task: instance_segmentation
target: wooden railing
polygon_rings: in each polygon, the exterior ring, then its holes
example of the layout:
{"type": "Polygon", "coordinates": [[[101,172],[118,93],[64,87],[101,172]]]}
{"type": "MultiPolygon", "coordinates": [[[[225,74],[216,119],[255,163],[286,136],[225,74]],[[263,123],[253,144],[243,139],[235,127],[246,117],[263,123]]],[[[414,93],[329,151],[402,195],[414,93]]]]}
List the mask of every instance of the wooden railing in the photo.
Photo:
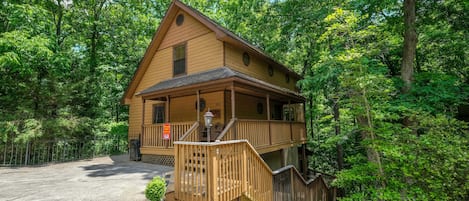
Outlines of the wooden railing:
{"type": "Polygon", "coordinates": [[[210,201],[216,201],[233,200],[242,196],[251,200],[262,201],[305,200],[335,200],[335,191],[327,186],[321,176],[306,182],[292,165],[273,172],[246,139],[230,141],[210,143],[200,142],[175,142],[175,191],[177,200],[210,201]]]}
{"type": "Polygon", "coordinates": [[[272,120],[246,120],[232,119],[227,125],[217,139],[221,141],[244,139],[248,140],[256,149],[260,149],[275,145],[285,145],[295,143],[302,143],[306,141],[306,131],[305,124],[301,122],[292,122],[272,120]]]}
{"type": "Polygon", "coordinates": [[[232,141],[211,143],[175,142],[175,153],[176,157],[175,166],[175,180],[176,198],[179,200],[195,200],[206,201],[204,200],[216,201],[233,200],[243,195],[253,200],[264,200],[268,201],[272,200],[272,172],[268,166],[249,143],[245,140],[240,140],[236,141],[232,141]]]}
{"type": "Polygon", "coordinates": [[[198,129],[200,124],[199,122],[195,122],[192,126],[184,135],[180,137],[179,141],[185,141],[194,142],[198,142],[199,140],[199,136],[198,129]]]}
{"type": "Polygon", "coordinates": [[[173,143],[178,140],[196,123],[193,122],[179,122],[175,123],[171,123],[171,134],[169,140],[163,140],[163,124],[148,124],[143,126],[144,131],[142,137],[142,147],[146,147],[169,148],[173,148],[173,143]]]}
{"type": "Polygon", "coordinates": [[[301,201],[305,200],[312,201],[332,201],[336,200],[336,188],[328,187],[321,175],[307,181],[304,179],[294,166],[290,165],[273,172],[273,181],[274,201],[301,201]]]}

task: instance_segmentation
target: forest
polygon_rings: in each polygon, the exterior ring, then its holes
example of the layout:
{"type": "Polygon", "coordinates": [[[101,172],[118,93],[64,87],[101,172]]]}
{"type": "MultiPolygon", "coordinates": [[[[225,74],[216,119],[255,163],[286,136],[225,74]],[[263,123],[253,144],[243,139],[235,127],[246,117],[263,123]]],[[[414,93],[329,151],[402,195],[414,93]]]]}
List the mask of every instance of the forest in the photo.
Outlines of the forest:
{"type": "MultiPolygon", "coordinates": [[[[337,175],[333,185],[340,188],[340,200],[469,200],[469,2],[461,0],[334,0],[322,1],[300,0],[181,0],[253,44],[304,77],[298,85],[306,99],[306,112],[310,168],[337,175]]],[[[167,0],[3,0],[0,6],[0,144],[13,140],[19,143],[35,139],[51,140],[58,139],[84,139],[88,136],[104,136],[112,133],[125,136],[129,109],[121,104],[121,98],[171,1],[167,0]]]]}

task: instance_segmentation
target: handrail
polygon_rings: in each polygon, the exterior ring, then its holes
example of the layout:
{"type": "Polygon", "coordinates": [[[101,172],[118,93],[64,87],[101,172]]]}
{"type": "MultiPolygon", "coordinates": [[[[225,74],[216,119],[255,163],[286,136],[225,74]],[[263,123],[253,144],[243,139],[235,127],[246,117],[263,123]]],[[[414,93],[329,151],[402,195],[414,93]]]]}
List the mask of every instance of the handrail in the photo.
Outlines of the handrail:
{"type": "MultiPolygon", "coordinates": [[[[317,177],[307,180],[305,180],[305,179],[293,165],[288,165],[273,171],[273,176],[274,176],[278,175],[287,171],[293,171],[303,182],[306,186],[307,186],[318,179],[319,178],[321,178],[327,188],[328,189],[332,188],[331,187],[327,185],[326,180],[325,182],[321,173],[318,177],[317,177]]],[[[334,175],[329,175],[328,173],[328,176],[332,176],[334,175]]]]}
{"type": "Polygon", "coordinates": [[[198,128],[199,124],[199,122],[197,121],[195,122],[194,123],[191,127],[190,127],[188,131],[179,138],[180,141],[182,141],[191,133],[196,129],[198,128]]]}
{"type": "Polygon", "coordinates": [[[306,181],[294,166],[291,165],[272,171],[252,145],[246,140],[233,140],[231,141],[218,141],[213,143],[207,142],[185,142],[179,141],[174,143],[176,148],[175,181],[176,197],[180,200],[192,200],[195,195],[196,200],[212,200],[216,201],[227,200],[232,200],[244,196],[252,200],[276,200],[280,201],[287,200],[335,200],[335,188],[327,186],[322,175],[310,180],[306,181]]]}
{"type": "Polygon", "coordinates": [[[221,140],[226,134],[233,126],[237,119],[238,118],[232,118],[229,122],[225,128],[216,139],[217,140],[221,140]]]}
{"type": "Polygon", "coordinates": [[[308,170],[311,171],[319,173],[322,175],[324,175],[330,177],[334,179],[337,177],[331,174],[316,170],[312,168],[308,167],[308,170]]]}

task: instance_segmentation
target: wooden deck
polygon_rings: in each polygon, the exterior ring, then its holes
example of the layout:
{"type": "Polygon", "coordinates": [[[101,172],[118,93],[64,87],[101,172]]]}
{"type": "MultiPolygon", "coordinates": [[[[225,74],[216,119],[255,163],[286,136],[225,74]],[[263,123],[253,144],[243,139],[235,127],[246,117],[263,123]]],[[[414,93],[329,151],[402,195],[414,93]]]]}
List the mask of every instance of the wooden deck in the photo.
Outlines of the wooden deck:
{"type": "Polygon", "coordinates": [[[314,201],[325,200],[335,200],[334,189],[328,187],[320,176],[306,182],[303,178],[293,166],[288,166],[274,172],[267,165],[252,146],[245,140],[230,141],[210,143],[198,142],[176,142],[175,151],[177,155],[175,163],[175,196],[177,200],[187,200],[202,201],[211,200],[216,201],[233,200],[239,198],[246,200],[270,201],[273,200],[279,201],[288,200],[310,200],[314,201]]]}
{"type": "MultiPolygon", "coordinates": [[[[244,139],[248,140],[258,153],[265,153],[305,143],[307,141],[305,124],[301,122],[295,122],[271,120],[247,120],[233,119],[226,124],[221,132],[217,133],[211,132],[212,141],[218,140],[222,141],[244,139]]],[[[181,123],[171,123],[171,137],[168,141],[163,139],[163,124],[154,124],[144,125],[143,128],[141,154],[174,155],[174,141],[199,142],[207,139],[202,137],[200,122],[183,122],[181,123]]]]}

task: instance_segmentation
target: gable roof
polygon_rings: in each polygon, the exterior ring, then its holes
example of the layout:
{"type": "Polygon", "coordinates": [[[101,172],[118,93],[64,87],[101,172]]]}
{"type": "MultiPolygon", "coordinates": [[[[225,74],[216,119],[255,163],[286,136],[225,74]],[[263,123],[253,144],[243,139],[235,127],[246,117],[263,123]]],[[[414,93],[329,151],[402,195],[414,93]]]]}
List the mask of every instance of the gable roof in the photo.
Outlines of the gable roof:
{"type": "Polygon", "coordinates": [[[177,88],[197,84],[204,83],[212,81],[225,79],[232,78],[237,78],[252,82],[261,85],[278,92],[283,93],[294,96],[300,99],[305,99],[299,93],[279,86],[274,85],[264,81],[254,78],[250,76],[234,70],[227,67],[222,67],[197,73],[191,74],[162,81],[150,87],[139,92],[137,95],[145,95],[153,93],[158,91],[177,88]]]}
{"type": "Polygon", "coordinates": [[[157,51],[174,19],[179,10],[182,10],[201,23],[216,34],[217,39],[228,43],[240,48],[244,48],[249,52],[273,64],[285,72],[300,80],[301,76],[294,72],[275,60],[253,45],[230,31],[221,26],[209,18],[198,11],[184,4],[178,0],[173,0],[150,43],[133,76],[122,98],[121,103],[128,104],[130,99],[134,94],[139,84],[151,61],[153,56],[157,51]]]}

